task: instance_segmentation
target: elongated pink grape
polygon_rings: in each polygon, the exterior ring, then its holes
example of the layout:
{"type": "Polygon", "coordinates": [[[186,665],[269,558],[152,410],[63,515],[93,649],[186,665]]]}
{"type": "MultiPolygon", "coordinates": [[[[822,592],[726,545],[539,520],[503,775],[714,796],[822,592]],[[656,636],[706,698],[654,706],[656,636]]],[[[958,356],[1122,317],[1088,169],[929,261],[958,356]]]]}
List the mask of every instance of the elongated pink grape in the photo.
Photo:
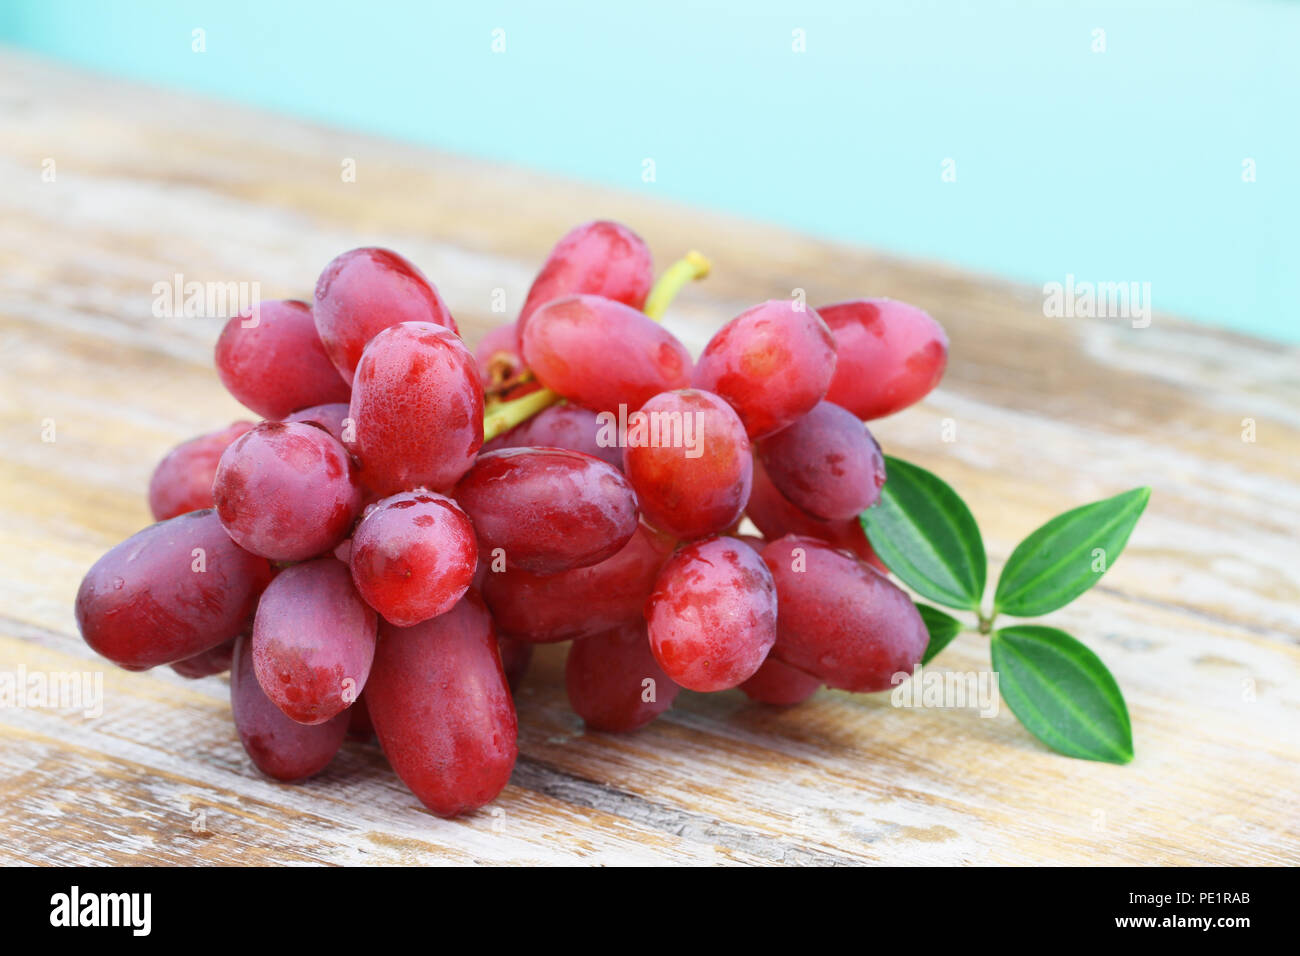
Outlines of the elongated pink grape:
{"type": "Polygon", "coordinates": [[[695,388],[657,394],[629,419],[623,468],[639,499],[647,522],[682,539],[698,538],[727,529],[741,518],[751,492],[753,460],[745,430],[735,412],[720,397],[695,388]]]}
{"type": "Polygon", "coordinates": [[[780,603],[779,635],[772,653],[777,659],[824,680],[830,686],[860,693],[890,689],[894,674],[910,673],[928,646],[928,632],[910,597],[873,568],[812,538],[788,536],[768,544],[762,556],[772,573],[780,603]]]}
{"type": "Polygon", "coordinates": [[[836,344],[830,330],[814,310],[789,300],[771,300],[749,309],[729,322],[709,341],[693,373],[693,385],[721,395],[737,412],[751,438],[760,438],[779,430],[807,413],[826,395],[836,364],[836,344]]]}
{"type": "Polygon", "coordinates": [[[352,385],[355,370],[366,345],[384,329],[405,322],[422,322],[444,327],[457,334],[457,326],[437,290],[414,265],[396,253],[382,248],[366,247],[343,253],[328,264],[316,283],[313,313],[319,336],[330,359],[346,382],[352,385]]]}
{"type": "Polygon", "coordinates": [[[232,639],[224,643],[194,656],[173,663],[169,666],[177,674],[188,679],[198,679],[230,671],[236,639],[232,639]]]}
{"type": "Polygon", "coordinates": [[[546,303],[566,295],[591,294],[621,302],[638,311],[642,308],[653,284],[653,267],[651,253],[640,237],[623,225],[610,221],[593,221],[575,227],[556,244],[530,288],[517,324],[522,331],[533,312],[546,303]]]}
{"type": "Polygon", "coordinates": [[[753,484],[746,514],[767,540],[772,541],[790,534],[812,537],[823,541],[840,550],[847,551],[884,572],[888,570],[874,553],[858,518],[824,521],[806,513],[783,496],[767,475],[760,458],[755,456],[753,471],[753,484]]]}
{"type": "Polygon", "coordinates": [[[293,300],[262,302],[247,313],[231,318],[223,329],[215,347],[215,364],[222,383],[238,401],[265,418],[278,419],[304,407],[348,400],[350,389],[329,358],[318,334],[310,304],[293,300]]]}
{"type": "Polygon", "coordinates": [[[405,323],[383,330],[368,344],[357,367],[350,412],[356,435],[349,447],[360,462],[360,480],[378,495],[422,487],[445,492],[471,467],[483,441],[483,391],[473,357],[453,333],[429,323],[405,323]]]}
{"type": "Polygon", "coordinates": [[[886,478],[884,459],[879,446],[861,421],[851,413],[835,404],[823,401],[805,416],[759,443],[759,456],[771,481],[791,503],[823,521],[855,519],[878,500],[886,478]]]}
{"type": "Polygon", "coordinates": [[[673,548],[673,539],[642,524],[619,552],[597,564],[551,575],[541,575],[509,567],[494,572],[490,560],[484,563],[483,595],[499,627],[522,642],[545,643],[584,638],[642,618],[643,607],[652,590],[657,573],[673,548]]]}
{"type": "Polygon", "coordinates": [[[948,339],[941,325],[920,309],[904,303],[887,299],[862,299],[821,307],[817,310],[833,331],[837,343],[838,361],[826,398],[850,411],[860,419],[871,420],[892,414],[924,398],[940,381],[947,365],[948,339]]]}
{"type": "Polygon", "coordinates": [[[715,691],[735,687],[756,674],[777,638],[777,594],[764,561],[745,543],[718,536],[684,546],[668,560],[660,571],[646,608],[651,650],[669,677],[682,686],[695,691],[715,691]]]}
{"type": "Polygon", "coordinates": [[[353,535],[349,559],[355,584],[366,602],[390,622],[404,628],[444,613],[459,601],[471,584],[477,562],[477,548],[474,529],[468,517],[453,500],[433,492],[415,490],[388,497],[368,508],[353,535]]]}
{"type": "Polygon", "coordinates": [[[348,739],[366,742],[371,742],[375,738],[374,729],[369,714],[364,693],[361,694],[348,710],[348,726],[346,735],[348,739]]]}
{"type": "Polygon", "coordinates": [[[520,347],[518,329],[515,322],[490,329],[480,341],[474,352],[481,379],[485,390],[499,388],[518,377],[525,368],[520,347]]]}
{"type": "Polygon", "coordinates": [[[394,770],[426,807],[441,816],[449,817],[478,808],[494,799],[507,784],[517,755],[517,719],[501,662],[491,618],[477,595],[471,592],[449,612],[405,630],[384,623],[367,693],[367,704],[379,741],[394,770]]]}
{"type": "Polygon", "coordinates": [[[348,728],[349,716],[346,710],[324,723],[311,725],[299,723],[290,719],[264,693],[254,673],[253,657],[250,638],[240,637],[234,650],[230,681],[231,708],[237,733],[244,748],[258,769],[272,778],[286,782],[307,778],[323,770],[332,760],[341,746],[348,728]]]}
{"type": "Polygon", "coordinates": [[[501,635],[497,638],[503,668],[512,696],[516,694],[529,668],[533,653],[532,643],[501,635]]]}
{"type": "Polygon", "coordinates": [[[199,436],[182,443],[169,451],[158,464],[150,480],[148,495],[150,509],[156,521],[162,521],[189,512],[213,507],[213,482],[219,461],[226,448],[255,425],[251,422],[240,421],[220,430],[199,436]]]}
{"type": "Polygon", "coordinates": [[[576,295],[550,301],[536,310],[521,333],[523,356],[539,381],[567,399],[598,412],[618,413],[621,405],[633,412],[658,393],[688,386],[692,367],[688,351],[673,335],[640,312],[622,303],[592,295],[576,295]]]}
{"type": "Polygon", "coordinates": [[[741,690],[753,700],[776,706],[791,706],[810,698],[822,685],[822,679],[799,670],[769,654],[757,672],[741,685],[741,690]]]}
{"type": "Polygon", "coordinates": [[[598,459],[577,452],[552,448],[521,448],[484,453],[456,487],[454,496],[473,521],[485,559],[491,561],[499,548],[507,566],[547,574],[592,565],[611,557],[626,544],[636,530],[638,510],[631,486],[620,472],[598,459]]]}
{"type": "Polygon", "coordinates": [[[377,617],[356,592],[348,568],[331,555],[284,569],[264,592],[258,606],[252,636],[252,651],[257,679],[269,698],[291,719],[306,724],[321,724],[347,709],[359,696],[367,681],[375,648],[377,617]]]}
{"type": "Polygon", "coordinates": [[[210,509],[186,514],[148,527],[108,551],[89,569],[78,590],[75,609],[79,629],[87,644],[99,654],[127,669],[142,670],[191,658],[240,635],[272,573],[267,561],[238,547],[225,532],[216,514],[210,509]]]}
{"type": "Polygon", "coordinates": [[[484,444],[483,451],[491,451],[503,448],[532,447],[554,447],[577,451],[596,457],[621,470],[623,463],[623,452],[618,443],[616,426],[606,426],[592,410],[566,403],[549,407],[512,429],[484,444]]]}
{"type": "Polygon", "coordinates": [[[218,515],[230,536],[245,549],[276,561],[298,561],[324,554],[345,538],[361,508],[361,493],[352,463],[344,447],[322,428],[308,423],[263,422],[234,442],[223,454],[214,480],[214,498],[218,515]]]}
{"type": "Polygon", "coordinates": [[[589,728],[602,731],[625,732],[639,729],[670,708],[680,689],[661,668],[651,651],[644,620],[636,620],[602,633],[575,642],[570,646],[565,669],[566,690],[571,706],[589,728]]]}
{"type": "Polygon", "coordinates": [[[349,404],[345,402],[319,405],[302,409],[284,417],[284,422],[312,422],[321,426],[341,444],[351,440],[347,424],[349,420],[349,404]]]}

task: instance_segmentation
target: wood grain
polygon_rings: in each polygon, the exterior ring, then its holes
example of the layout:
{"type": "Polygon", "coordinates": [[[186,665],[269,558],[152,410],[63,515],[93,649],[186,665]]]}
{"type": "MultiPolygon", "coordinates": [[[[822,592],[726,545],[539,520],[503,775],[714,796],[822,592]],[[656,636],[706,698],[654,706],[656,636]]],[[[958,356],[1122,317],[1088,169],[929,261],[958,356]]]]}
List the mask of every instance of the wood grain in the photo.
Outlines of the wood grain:
{"type": "MultiPolygon", "coordinates": [[[[0,708],[0,863],[855,863],[1300,863],[1300,814],[1296,802],[1300,715],[1300,484],[1300,377],[1297,351],[1157,316],[1148,329],[1117,321],[1044,318],[1038,291],[680,207],[636,181],[614,192],[97,77],[5,53],[0,54],[0,584],[0,670],[102,672],[103,716],[40,708],[0,708]],[[667,323],[696,352],[721,323],[752,303],[803,288],[813,304],[868,294],[905,298],[931,311],[951,332],[952,363],[942,388],[923,404],[874,429],[889,451],[941,472],[973,505],[996,569],[1023,535],[1060,510],[1144,483],[1155,488],[1150,506],[1122,558],[1098,588],[1050,619],[1090,644],[1115,673],[1131,709],[1138,758],[1125,768],[1068,760],[1045,751],[1005,711],[987,720],[968,710],[892,708],[887,697],[826,692],[788,712],[751,705],[740,694],[684,695],[666,718],[628,738],[586,733],[563,699],[563,647],[541,652],[519,698],[522,755],[511,785],[492,808],[450,823],[424,812],[371,747],[349,744],[326,774],[299,786],[276,785],[253,772],[231,728],[224,679],[187,682],[165,671],[129,675],[99,662],[78,638],[70,605],[81,575],[101,552],[149,522],[143,491],[154,463],[171,444],[245,415],[221,390],[210,362],[219,319],[154,318],[152,286],[178,273],[198,281],[260,281],[263,296],[308,296],[320,267],[340,250],[372,242],[400,249],[435,279],[471,342],[504,317],[491,311],[493,289],[503,289],[512,314],[552,241],[577,220],[614,216],[638,229],[663,263],[694,247],[714,259],[714,276],[682,294],[667,323]],[[357,161],[356,183],[340,178],[344,158],[357,161]]],[[[936,663],[957,672],[987,669],[985,639],[964,633],[936,663]]]]}

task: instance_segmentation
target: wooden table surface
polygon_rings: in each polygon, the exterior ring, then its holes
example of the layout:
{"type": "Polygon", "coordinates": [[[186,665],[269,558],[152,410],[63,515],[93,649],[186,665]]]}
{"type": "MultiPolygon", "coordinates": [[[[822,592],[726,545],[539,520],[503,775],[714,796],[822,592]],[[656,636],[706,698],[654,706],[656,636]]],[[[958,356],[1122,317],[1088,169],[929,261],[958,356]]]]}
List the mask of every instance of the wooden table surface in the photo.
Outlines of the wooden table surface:
{"type": "MultiPolygon", "coordinates": [[[[47,708],[0,707],[0,863],[829,863],[1298,864],[1300,676],[1300,353],[1158,315],[1148,329],[1117,320],[1045,319],[1041,292],[669,204],[639,180],[639,158],[630,158],[627,190],[609,191],[68,70],[6,52],[0,60],[0,672],[103,672],[103,716],[47,708]],[[210,354],[221,320],[152,316],[157,281],[260,281],[263,297],[310,296],[317,272],[337,252],[363,244],[386,244],[412,258],[439,285],[471,343],[503,316],[492,313],[493,289],[504,289],[512,317],[550,244],[574,223],[599,216],[622,219],[647,238],[661,266],[692,247],[712,257],[715,274],[683,292],[666,323],[696,352],[721,323],[753,303],[804,288],[811,304],[870,294],[898,297],[930,310],[950,331],[952,360],[944,385],[923,404],[873,427],[886,450],[940,472],[968,499],[983,528],[994,572],[1023,535],[1060,510],[1146,483],[1155,491],[1124,556],[1098,587],[1049,619],[1093,647],[1116,675],[1131,708],[1137,759],[1123,767],[1070,760],[1047,751],[1004,709],[993,719],[965,710],[891,708],[888,697],[825,692],[787,712],[751,704],[739,693],[683,694],[667,716],[634,736],[588,735],[563,698],[563,646],[542,649],[518,699],[521,755],[511,784],[491,808],[452,822],[427,814],[370,746],[349,743],[328,771],[303,785],[278,785],[256,774],[233,733],[225,677],[188,682],[167,670],[130,674],[100,662],[78,638],[71,606],[81,575],[104,550],[149,523],[144,493],[154,462],[175,442],[247,415],[220,388],[210,354]],[[345,159],[356,160],[356,182],[339,175],[345,159]]],[[[962,672],[988,668],[987,639],[964,633],[935,663],[962,672]]]]}

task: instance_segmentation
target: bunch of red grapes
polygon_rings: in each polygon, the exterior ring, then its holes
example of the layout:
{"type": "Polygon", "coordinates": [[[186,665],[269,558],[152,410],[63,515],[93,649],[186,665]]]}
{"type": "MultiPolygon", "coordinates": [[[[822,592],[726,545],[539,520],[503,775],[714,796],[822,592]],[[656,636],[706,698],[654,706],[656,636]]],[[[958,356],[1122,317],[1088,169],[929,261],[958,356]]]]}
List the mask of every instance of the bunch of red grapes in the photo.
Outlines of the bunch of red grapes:
{"type": "Polygon", "coordinates": [[[792,706],[825,685],[857,692],[880,691],[919,661],[929,640],[920,616],[873,555],[857,517],[877,500],[886,477],[881,450],[863,423],[916,403],[938,383],[947,362],[947,340],[939,324],[915,307],[888,300],[856,300],[813,310],[796,300],[770,300],[738,315],[713,336],[698,361],[652,317],[704,260],[694,255],[672,267],[653,291],[651,254],[642,239],[620,224],[599,220],[573,229],[552,250],[514,324],[494,329],[471,354],[437,289],[409,262],[386,249],[358,248],[331,261],[318,280],[313,302],[271,301],[228,321],[216,345],[216,370],[232,395],[264,420],[238,423],[176,446],[156,468],[148,492],[155,523],[107,552],[86,574],[75,602],[80,631],[92,649],[130,671],[168,665],[187,678],[230,672],[232,710],[239,737],[256,767],[279,781],[303,779],[325,768],[348,736],[377,739],[393,769],[431,811],[448,817],[485,805],[506,786],[518,753],[514,695],[535,644],[568,641],[567,697],[590,729],[634,731],[668,709],[681,688],[707,693],[735,688],[766,704],[792,706]],[[741,533],[746,516],[759,534],[741,533]]]}

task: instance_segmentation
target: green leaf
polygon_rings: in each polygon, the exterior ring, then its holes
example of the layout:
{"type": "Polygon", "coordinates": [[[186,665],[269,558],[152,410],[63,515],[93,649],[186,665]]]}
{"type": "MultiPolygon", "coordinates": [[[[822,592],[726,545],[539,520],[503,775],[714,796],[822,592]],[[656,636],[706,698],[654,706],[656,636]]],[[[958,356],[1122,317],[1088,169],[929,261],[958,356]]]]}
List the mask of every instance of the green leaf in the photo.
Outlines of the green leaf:
{"type": "Polygon", "coordinates": [[[994,612],[1020,617],[1039,616],[1066,605],[1095,584],[1120,555],[1150,496],[1150,487],[1143,487],[1060,514],[1032,533],[1016,547],[1000,575],[994,602],[994,612]]]}
{"type": "Polygon", "coordinates": [[[920,663],[926,664],[949,644],[964,627],[961,621],[933,607],[917,602],[916,606],[929,634],[929,642],[920,663]]]}
{"type": "Polygon", "coordinates": [[[992,659],[1003,699],[1027,729],[1054,750],[1071,757],[1122,764],[1133,760],[1131,725],[1124,698],[1113,676],[1093,652],[1060,629],[1036,625],[1017,625],[996,630],[992,636],[992,659]]]}
{"type": "Polygon", "coordinates": [[[952,488],[930,472],[900,459],[886,457],[886,480],[879,502],[859,517],[873,549],[888,568],[916,592],[947,607],[978,611],[986,583],[986,556],[979,529],[969,509],[952,488]]]}

